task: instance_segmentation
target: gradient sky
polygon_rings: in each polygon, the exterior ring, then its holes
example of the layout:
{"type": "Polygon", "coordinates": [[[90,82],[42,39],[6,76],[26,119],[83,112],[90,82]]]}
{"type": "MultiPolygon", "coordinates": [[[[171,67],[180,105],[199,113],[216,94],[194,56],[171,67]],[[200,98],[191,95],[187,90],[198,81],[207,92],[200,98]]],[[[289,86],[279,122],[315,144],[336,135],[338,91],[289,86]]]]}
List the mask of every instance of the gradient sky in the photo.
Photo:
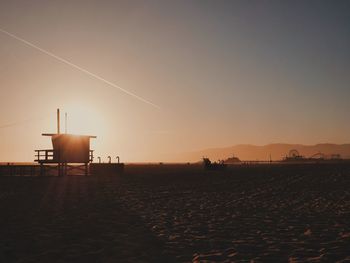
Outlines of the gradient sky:
{"type": "Polygon", "coordinates": [[[34,149],[49,148],[51,142],[40,133],[55,131],[55,112],[57,107],[69,113],[68,132],[80,132],[99,136],[93,144],[97,156],[120,155],[123,161],[153,161],[168,160],[168,154],[245,143],[261,145],[278,142],[312,144],[324,142],[348,143],[350,134],[349,114],[350,110],[350,1],[91,1],[32,1],[2,0],[0,4],[0,28],[18,36],[50,52],[82,67],[159,106],[157,109],[0,32],[0,161],[33,161],[34,149]]]}

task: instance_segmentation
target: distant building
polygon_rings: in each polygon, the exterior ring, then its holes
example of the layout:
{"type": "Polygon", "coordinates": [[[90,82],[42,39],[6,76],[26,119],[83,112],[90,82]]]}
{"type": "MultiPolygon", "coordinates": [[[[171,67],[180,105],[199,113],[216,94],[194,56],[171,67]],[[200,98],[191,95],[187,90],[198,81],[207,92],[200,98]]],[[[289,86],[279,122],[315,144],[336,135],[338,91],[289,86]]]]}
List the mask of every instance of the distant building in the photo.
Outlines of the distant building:
{"type": "Polygon", "coordinates": [[[241,160],[237,157],[233,156],[225,160],[224,161],[225,164],[234,164],[241,163],[241,160]]]}

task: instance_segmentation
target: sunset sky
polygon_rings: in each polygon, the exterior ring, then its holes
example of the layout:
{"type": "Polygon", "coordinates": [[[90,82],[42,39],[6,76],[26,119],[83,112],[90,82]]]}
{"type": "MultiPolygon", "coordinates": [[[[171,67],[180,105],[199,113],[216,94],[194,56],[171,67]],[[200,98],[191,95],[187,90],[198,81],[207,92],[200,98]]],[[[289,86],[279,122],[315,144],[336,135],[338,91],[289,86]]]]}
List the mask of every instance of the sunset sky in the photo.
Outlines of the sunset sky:
{"type": "Polygon", "coordinates": [[[93,77],[0,31],[0,161],[34,161],[34,149],[50,149],[50,141],[40,133],[56,131],[56,108],[68,113],[68,132],[98,135],[93,144],[97,156],[103,157],[120,155],[123,161],[157,161],[170,160],[171,154],[208,148],[243,144],[294,143],[311,144],[328,142],[335,143],[350,143],[350,50],[350,1],[101,1],[1,0],[0,5],[0,28],[82,68],[141,98],[136,97],[93,77]]]}

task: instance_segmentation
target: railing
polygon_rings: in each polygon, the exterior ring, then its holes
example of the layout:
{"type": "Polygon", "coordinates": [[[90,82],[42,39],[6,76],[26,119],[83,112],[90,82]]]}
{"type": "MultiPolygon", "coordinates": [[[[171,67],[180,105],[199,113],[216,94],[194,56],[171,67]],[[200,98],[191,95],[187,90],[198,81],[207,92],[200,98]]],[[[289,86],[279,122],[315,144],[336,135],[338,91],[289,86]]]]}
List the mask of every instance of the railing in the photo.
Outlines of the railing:
{"type": "Polygon", "coordinates": [[[89,162],[93,162],[94,157],[93,154],[94,150],[89,150],[89,162]]]}
{"type": "Polygon", "coordinates": [[[51,149],[52,150],[35,150],[36,153],[35,158],[36,156],[36,162],[54,162],[55,151],[51,149]]]}
{"type": "MultiPolygon", "coordinates": [[[[35,158],[36,156],[35,162],[44,163],[54,163],[59,162],[59,158],[56,158],[59,156],[59,152],[54,150],[50,149],[45,149],[47,150],[35,150],[36,153],[35,158]]],[[[94,157],[93,156],[93,150],[89,150],[89,162],[92,162],[94,157]]]]}

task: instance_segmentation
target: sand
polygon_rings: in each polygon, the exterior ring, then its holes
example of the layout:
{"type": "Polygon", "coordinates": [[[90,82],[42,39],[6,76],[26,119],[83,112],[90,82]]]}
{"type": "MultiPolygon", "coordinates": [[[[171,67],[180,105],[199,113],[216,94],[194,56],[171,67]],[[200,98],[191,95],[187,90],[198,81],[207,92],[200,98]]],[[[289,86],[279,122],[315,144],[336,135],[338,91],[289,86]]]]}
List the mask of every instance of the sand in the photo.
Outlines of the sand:
{"type": "Polygon", "coordinates": [[[257,262],[350,261],[350,165],[266,166],[232,167],[227,171],[207,172],[196,166],[181,165],[127,166],[123,176],[98,176],[84,177],[74,176],[62,178],[52,177],[0,177],[0,262],[192,262],[248,262],[252,260],[257,262]]]}

